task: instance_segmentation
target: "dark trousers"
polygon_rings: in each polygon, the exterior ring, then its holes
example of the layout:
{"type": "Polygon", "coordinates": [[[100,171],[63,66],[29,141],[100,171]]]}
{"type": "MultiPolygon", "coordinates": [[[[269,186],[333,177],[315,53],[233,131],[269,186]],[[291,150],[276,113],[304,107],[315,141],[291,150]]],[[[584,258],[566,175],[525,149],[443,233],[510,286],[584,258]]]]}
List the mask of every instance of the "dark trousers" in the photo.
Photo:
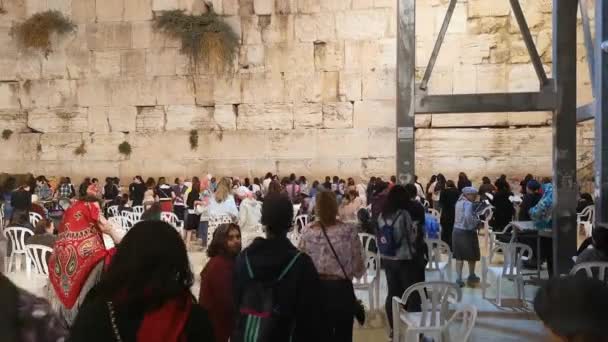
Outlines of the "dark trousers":
{"type": "Polygon", "coordinates": [[[324,326],[323,341],[332,342],[352,342],[353,338],[353,299],[354,301],[352,286],[347,280],[322,280],[321,284],[323,300],[323,314],[324,326]]]}
{"type": "MultiPolygon", "coordinates": [[[[385,304],[386,313],[392,330],[393,323],[392,308],[392,298],[395,296],[401,298],[407,288],[416,283],[424,281],[424,268],[421,269],[414,261],[408,260],[391,260],[383,259],[382,262],[385,268],[385,272],[387,281],[388,292],[385,304]]],[[[421,312],[421,300],[418,293],[413,293],[408,299],[406,306],[407,312],[421,312]]]]}

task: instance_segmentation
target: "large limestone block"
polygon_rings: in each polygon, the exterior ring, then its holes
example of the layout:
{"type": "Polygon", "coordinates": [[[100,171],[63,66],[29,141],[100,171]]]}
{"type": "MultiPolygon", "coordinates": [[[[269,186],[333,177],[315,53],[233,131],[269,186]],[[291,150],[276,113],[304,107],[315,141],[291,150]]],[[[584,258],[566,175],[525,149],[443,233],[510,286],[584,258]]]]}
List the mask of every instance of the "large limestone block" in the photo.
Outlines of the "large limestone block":
{"type": "Polygon", "coordinates": [[[250,159],[255,159],[251,156],[256,156],[263,157],[267,152],[268,139],[265,133],[250,131],[242,131],[225,131],[219,136],[213,132],[209,132],[204,139],[207,143],[205,146],[205,152],[210,158],[233,159],[231,158],[250,159]]]}
{"type": "Polygon", "coordinates": [[[339,72],[321,72],[322,88],[321,96],[324,102],[334,102],[338,101],[339,97],[339,72]]]}
{"type": "Polygon", "coordinates": [[[297,2],[297,8],[299,13],[317,13],[321,11],[321,4],[322,0],[296,0],[297,2]]]}
{"type": "Polygon", "coordinates": [[[0,82],[0,109],[19,109],[20,107],[19,99],[20,95],[20,87],[18,82],[0,82]]]}
{"type": "Polygon", "coordinates": [[[163,105],[188,104],[195,104],[193,86],[192,81],[186,77],[159,77],[155,79],[155,84],[157,88],[157,105],[163,105]]]}
{"type": "MultiPolygon", "coordinates": [[[[5,161],[10,161],[12,162],[3,162],[3,172],[11,172],[7,170],[14,162],[13,161],[32,161],[38,158],[37,146],[41,135],[39,134],[21,133],[23,134],[13,134],[8,140],[0,139],[0,160],[5,161]]],[[[32,170],[31,162],[27,162],[25,168],[18,170],[20,174],[27,170],[32,170]]]]}
{"type": "Polygon", "coordinates": [[[48,2],[43,0],[28,0],[25,2],[26,8],[26,16],[31,16],[36,13],[41,12],[48,10],[48,2]]]}
{"type": "Polygon", "coordinates": [[[396,127],[396,102],[392,100],[386,100],[382,101],[363,101],[355,102],[354,109],[354,128],[376,128],[385,127],[392,128],[396,127]]]}
{"type": "Polygon", "coordinates": [[[213,122],[216,128],[220,130],[236,130],[236,122],[238,110],[238,105],[230,105],[216,105],[213,114],[213,122]]]}
{"type": "Polygon", "coordinates": [[[294,38],[294,17],[291,15],[274,15],[272,16],[258,17],[258,23],[262,31],[262,42],[266,44],[292,42],[294,38]]]}
{"type": "Polygon", "coordinates": [[[508,113],[509,123],[510,126],[550,126],[552,122],[552,112],[512,112],[508,113]]]}
{"type": "Polygon", "coordinates": [[[505,64],[485,64],[481,65],[477,65],[477,82],[476,93],[493,93],[506,92],[508,88],[507,67],[505,64]]]}
{"type": "MultiPolygon", "coordinates": [[[[175,164],[179,164],[178,160],[188,160],[197,159],[197,155],[200,155],[206,151],[200,148],[200,137],[199,140],[199,150],[192,150],[190,146],[189,139],[190,132],[184,131],[168,131],[166,132],[139,132],[133,135],[129,135],[130,142],[132,146],[132,153],[129,158],[132,160],[143,160],[145,166],[147,165],[149,170],[159,170],[156,172],[164,172],[162,162],[169,162],[175,164]],[[157,164],[147,164],[149,162],[153,162],[157,164]],[[179,158],[175,157],[179,154],[179,158]]],[[[184,176],[182,173],[176,175],[184,176]]]]}
{"type": "Polygon", "coordinates": [[[138,133],[155,132],[159,132],[164,130],[166,122],[166,115],[165,108],[161,106],[154,107],[137,107],[136,126],[136,130],[138,133]]]}
{"type": "Polygon", "coordinates": [[[273,158],[314,158],[316,153],[316,139],[317,131],[313,130],[279,130],[266,133],[269,146],[268,157],[273,158]]]}
{"type": "Polygon", "coordinates": [[[179,1],[177,0],[152,0],[152,10],[155,11],[167,11],[172,10],[179,9],[179,1]]]}
{"type": "Polygon", "coordinates": [[[42,58],[43,58],[40,54],[26,53],[21,53],[18,55],[17,66],[17,77],[21,79],[30,79],[28,80],[36,79],[40,79],[42,74],[42,58]]]}
{"type": "Polygon", "coordinates": [[[353,128],[353,104],[350,102],[335,102],[333,103],[327,103],[323,104],[323,128],[353,128]]]}
{"type": "Polygon", "coordinates": [[[372,71],[376,69],[394,69],[396,66],[396,43],[395,39],[381,39],[383,40],[365,41],[345,41],[344,58],[345,59],[344,68],[348,70],[357,71],[372,71]]]}
{"type": "Polygon", "coordinates": [[[467,94],[476,93],[477,81],[477,69],[475,65],[455,64],[453,70],[453,94],[467,94]]]}
{"type": "Polygon", "coordinates": [[[449,114],[434,114],[432,117],[432,127],[442,128],[474,127],[491,127],[495,126],[504,127],[508,126],[509,122],[509,113],[481,113],[459,114],[449,114]]]}
{"type": "Polygon", "coordinates": [[[176,57],[178,53],[176,48],[160,48],[158,49],[151,49],[147,50],[146,57],[146,73],[148,77],[157,76],[171,76],[176,75],[176,57]]]}
{"type": "Polygon", "coordinates": [[[258,16],[245,16],[241,17],[242,39],[243,45],[261,44],[262,40],[261,29],[258,22],[258,16]]]}
{"type": "Polygon", "coordinates": [[[0,112],[0,126],[3,130],[8,129],[14,132],[28,132],[27,121],[27,113],[17,110],[5,110],[0,112]]]}
{"type": "Polygon", "coordinates": [[[243,96],[245,96],[241,93],[247,90],[243,84],[245,80],[238,77],[219,76],[213,80],[213,96],[215,104],[237,104],[243,102],[243,96]]]}
{"type": "Polygon", "coordinates": [[[317,153],[317,158],[340,158],[345,157],[360,158],[367,157],[368,151],[368,129],[332,129],[330,130],[324,130],[316,135],[317,139],[316,146],[318,146],[317,153]]]}
{"type": "MultiPolygon", "coordinates": [[[[110,103],[115,106],[129,105],[136,106],[153,106],[157,104],[157,95],[164,89],[159,85],[162,81],[150,79],[112,79],[108,86],[110,90],[110,103]]],[[[162,87],[167,86],[163,84],[162,87]]]]}
{"type": "Polygon", "coordinates": [[[118,161],[122,159],[122,154],[119,154],[118,147],[125,139],[125,134],[118,132],[114,133],[97,133],[84,136],[84,139],[87,152],[82,158],[87,161],[118,161]]]}
{"type": "MultiPolygon", "coordinates": [[[[452,94],[454,89],[454,71],[452,67],[436,67],[432,75],[428,85],[428,93],[432,95],[439,94],[452,94]]],[[[396,96],[395,92],[391,93],[396,96]]]]}
{"type": "Polygon", "coordinates": [[[263,72],[265,65],[265,49],[264,45],[250,45],[242,46],[240,50],[239,64],[241,68],[253,73],[258,72],[263,72]]]}
{"type": "Polygon", "coordinates": [[[508,70],[508,91],[513,92],[518,92],[539,91],[539,82],[536,76],[534,69],[531,64],[516,64],[510,66],[508,70]]]}
{"type": "Polygon", "coordinates": [[[286,101],[295,103],[300,102],[318,102],[322,101],[323,73],[301,73],[288,73],[284,75],[285,83],[286,101]]]}
{"type": "Polygon", "coordinates": [[[245,75],[242,81],[243,83],[242,87],[243,93],[243,103],[252,104],[258,104],[272,102],[279,103],[284,101],[285,97],[285,82],[280,73],[266,73],[262,74],[253,74],[245,75]]]}
{"type": "Polygon", "coordinates": [[[379,70],[375,72],[371,72],[363,74],[362,89],[362,94],[363,100],[393,100],[396,96],[395,90],[396,88],[396,74],[394,69],[390,69],[386,70],[379,70]]]}
{"type": "Polygon", "coordinates": [[[527,49],[523,39],[511,39],[510,56],[510,62],[514,64],[517,63],[530,63],[530,56],[527,49]]]}
{"type": "Polygon", "coordinates": [[[120,75],[121,59],[121,52],[117,50],[111,51],[93,51],[93,75],[99,78],[107,78],[116,77],[120,75]]]}
{"type": "Polygon", "coordinates": [[[119,22],[108,22],[106,23],[90,23],[86,25],[87,44],[89,49],[98,50],[111,48],[124,49],[131,48],[132,40],[132,28],[131,23],[119,22]]]}
{"type": "Polygon", "coordinates": [[[254,173],[254,175],[261,175],[276,169],[276,174],[288,175],[296,170],[298,175],[306,177],[310,180],[315,179],[313,176],[313,159],[311,158],[303,159],[305,158],[299,158],[295,159],[290,158],[286,159],[271,160],[273,163],[267,167],[259,170],[262,172],[254,173]]]}
{"type": "MultiPolygon", "coordinates": [[[[458,3],[455,8],[448,27],[448,33],[466,33],[468,20],[466,4],[462,3],[458,3]]],[[[434,33],[438,35],[441,27],[444,20],[446,11],[442,9],[447,9],[447,5],[446,7],[441,7],[441,10],[437,7],[434,8],[435,20],[435,31],[434,33]]],[[[395,0],[388,0],[389,2],[395,0]]]]}
{"type": "Polygon", "coordinates": [[[3,21],[0,26],[10,26],[11,21],[16,21],[25,20],[27,13],[27,5],[25,0],[14,0],[9,2],[3,3],[3,7],[5,11],[3,14],[3,21]]]}
{"type": "Polygon", "coordinates": [[[203,107],[192,105],[171,105],[166,107],[166,121],[165,130],[188,130],[210,129],[214,127],[213,120],[213,107],[203,107]]]}
{"type": "Polygon", "coordinates": [[[80,133],[45,133],[40,136],[40,144],[41,150],[39,154],[39,159],[43,161],[69,161],[78,159],[74,152],[75,149],[80,146],[83,141],[82,134],[80,133]]]}
{"type": "Polygon", "coordinates": [[[347,177],[352,176],[358,176],[361,168],[361,158],[346,157],[334,158],[316,158],[311,161],[309,178],[321,180],[326,176],[331,175],[339,175],[347,177]]]}
{"type": "Polygon", "coordinates": [[[288,72],[293,71],[294,66],[298,66],[298,72],[314,71],[314,45],[311,43],[301,43],[290,45],[281,43],[268,46],[266,50],[266,70],[274,72],[288,72]]]}
{"type": "Polygon", "coordinates": [[[134,132],[136,129],[137,107],[133,106],[121,106],[117,107],[107,107],[108,123],[110,132],[134,132]]]}
{"type": "Polygon", "coordinates": [[[88,107],[88,132],[99,133],[110,133],[110,128],[108,114],[108,107],[88,107]]]}
{"type": "Polygon", "coordinates": [[[388,29],[389,19],[387,11],[378,9],[380,10],[365,10],[336,13],[336,26],[337,38],[342,39],[362,40],[369,39],[380,39],[384,37],[388,29]]]}
{"type": "Polygon", "coordinates": [[[396,132],[394,128],[369,128],[368,155],[370,157],[396,157],[396,132]]]}
{"type": "Polygon", "coordinates": [[[274,9],[274,0],[254,0],[253,2],[254,10],[255,14],[260,15],[270,15],[273,13],[274,9]]]}
{"type": "Polygon", "coordinates": [[[508,16],[510,13],[510,5],[508,1],[498,1],[476,0],[469,0],[467,4],[468,6],[468,18],[485,17],[489,17],[508,16]]]}
{"type": "Polygon", "coordinates": [[[152,5],[152,0],[127,0],[125,2],[124,19],[128,21],[138,21],[149,20],[153,18],[152,5]]]}
{"type": "Polygon", "coordinates": [[[123,51],[121,55],[120,63],[121,75],[129,77],[140,77],[146,75],[146,51],[142,49],[132,50],[123,51]]]}
{"type": "Polygon", "coordinates": [[[208,162],[208,173],[215,175],[224,175],[235,174],[239,175],[250,176],[251,168],[250,163],[251,165],[252,161],[248,159],[209,159],[208,162]]]}
{"type": "Polygon", "coordinates": [[[222,0],[222,14],[227,15],[238,15],[239,13],[240,3],[239,5],[239,0],[222,0]]]}
{"type": "Polygon", "coordinates": [[[363,180],[367,180],[372,177],[382,177],[383,179],[387,179],[391,176],[395,174],[396,162],[394,158],[365,158],[361,160],[361,176],[363,180]]]}
{"type": "Polygon", "coordinates": [[[28,127],[40,132],[57,132],[87,132],[88,128],[88,116],[87,109],[81,107],[79,108],[62,108],[48,109],[40,108],[30,111],[28,115],[28,127]]]}
{"type": "MultiPolygon", "coordinates": [[[[480,64],[484,62],[484,60],[489,60],[492,49],[498,45],[498,38],[496,35],[488,34],[483,34],[476,36],[463,36],[459,41],[460,45],[460,49],[458,54],[460,62],[464,64],[480,64]]],[[[449,49],[444,51],[448,53],[449,49]]]]}
{"type": "MultiPolygon", "coordinates": [[[[96,0],[96,17],[98,22],[115,21],[122,21],[125,10],[125,4],[125,0],[96,0]]],[[[127,0],[126,2],[134,2],[137,0],[127,0]]]]}
{"type": "Polygon", "coordinates": [[[88,23],[95,21],[96,17],[96,0],[80,0],[78,1],[73,1],[71,5],[72,14],[71,17],[74,22],[78,24],[88,23]]]}
{"type": "Polygon", "coordinates": [[[328,42],[336,40],[336,26],[334,13],[328,12],[321,12],[323,13],[311,14],[300,14],[295,17],[295,38],[301,42],[328,42]]]}
{"type": "Polygon", "coordinates": [[[294,126],[296,129],[301,128],[323,128],[323,118],[322,103],[295,103],[294,106],[294,126]]]}
{"type": "Polygon", "coordinates": [[[344,43],[340,42],[333,43],[314,43],[314,51],[315,69],[318,71],[338,71],[343,68],[344,60],[344,43]]]}
{"type": "Polygon", "coordinates": [[[57,51],[57,52],[42,60],[42,78],[50,79],[57,78],[66,78],[67,74],[66,60],[66,56],[65,51],[57,51]]]}
{"type": "Polygon", "coordinates": [[[243,104],[239,106],[239,114],[237,118],[237,126],[238,130],[258,130],[281,129],[292,129],[294,121],[293,112],[293,105],[289,104],[243,104]]]}
{"type": "Polygon", "coordinates": [[[361,73],[355,72],[340,72],[339,77],[339,97],[340,101],[360,101],[362,97],[362,78],[361,73]]]}
{"type": "Polygon", "coordinates": [[[89,76],[92,63],[91,51],[83,48],[76,49],[71,49],[66,52],[66,66],[68,77],[68,79],[80,79],[85,78],[89,76]]]}
{"type": "Polygon", "coordinates": [[[196,104],[200,106],[211,106],[215,104],[214,97],[214,82],[213,78],[209,77],[201,77],[195,79],[196,92],[195,96],[196,104]]]}

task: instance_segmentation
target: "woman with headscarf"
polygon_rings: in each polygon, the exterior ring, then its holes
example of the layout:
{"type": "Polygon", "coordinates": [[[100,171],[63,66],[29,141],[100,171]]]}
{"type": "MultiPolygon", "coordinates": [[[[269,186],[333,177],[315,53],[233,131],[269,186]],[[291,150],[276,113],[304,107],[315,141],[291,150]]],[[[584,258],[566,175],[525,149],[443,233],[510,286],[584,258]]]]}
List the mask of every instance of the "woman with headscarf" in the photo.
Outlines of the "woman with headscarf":
{"type": "Polygon", "coordinates": [[[465,187],[455,207],[455,219],[452,240],[452,244],[453,256],[456,261],[457,278],[456,283],[462,288],[465,284],[462,279],[463,265],[464,261],[468,261],[469,271],[468,283],[473,284],[479,282],[479,278],[475,274],[475,263],[480,260],[480,250],[477,231],[481,221],[478,217],[476,210],[476,200],[478,192],[474,187],[465,187]]]}
{"type": "Polygon", "coordinates": [[[65,211],[63,218],[58,228],[59,234],[49,261],[49,277],[51,285],[49,293],[51,303],[65,321],[70,325],[74,322],[80,307],[89,291],[99,280],[106,264],[109,263],[113,250],[106,250],[102,234],[108,234],[117,245],[122,238],[122,233],[115,228],[103,217],[98,199],[93,196],[87,196],[77,201],[65,211]]]}

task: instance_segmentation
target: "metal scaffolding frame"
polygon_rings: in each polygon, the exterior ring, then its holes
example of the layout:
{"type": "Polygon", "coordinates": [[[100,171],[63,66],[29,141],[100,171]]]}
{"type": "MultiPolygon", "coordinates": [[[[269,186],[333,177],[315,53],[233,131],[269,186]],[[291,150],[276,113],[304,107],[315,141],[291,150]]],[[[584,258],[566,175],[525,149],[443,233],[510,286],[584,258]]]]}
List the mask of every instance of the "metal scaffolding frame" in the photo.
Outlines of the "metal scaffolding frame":
{"type": "Polygon", "coordinates": [[[553,80],[547,77],[524,15],[518,0],[494,0],[499,1],[509,1],[541,86],[538,92],[447,95],[428,95],[427,87],[458,0],[450,0],[444,20],[421,83],[415,85],[415,21],[416,0],[398,0],[397,71],[397,173],[401,183],[411,182],[415,173],[415,114],[552,111],[554,137],[553,141],[554,197],[553,226],[554,266],[555,274],[566,273],[572,264],[571,257],[575,254],[577,233],[576,220],[576,207],[578,186],[576,179],[576,123],[596,117],[596,147],[595,151],[596,179],[596,223],[608,222],[608,116],[608,59],[600,46],[608,51],[608,25],[603,25],[603,18],[608,16],[608,1],[596,1],[595,15],[597,35],[593,44],[587,0],[553,0],[553,80]],[[577,9],[580,4],[584,34],[595,101],[578,108],[576,103],[577,71],[576,54],[577,48],[577,9]]]}

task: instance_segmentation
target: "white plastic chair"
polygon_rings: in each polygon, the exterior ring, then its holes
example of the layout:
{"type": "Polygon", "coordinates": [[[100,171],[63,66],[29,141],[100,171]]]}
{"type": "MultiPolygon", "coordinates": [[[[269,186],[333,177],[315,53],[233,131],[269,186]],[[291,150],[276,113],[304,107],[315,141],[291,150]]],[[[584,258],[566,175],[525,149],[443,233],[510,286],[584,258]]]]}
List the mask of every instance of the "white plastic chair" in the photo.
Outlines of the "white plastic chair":
{"type": "Polygon", "coordinates": [[[360,233],[359,238],[363,247],[363,259],[366,265],[366,271],[361,278],[357,278],[353,279],[353,286],[355,290],[367,290],[371,310],[373,310],[380,307],[380,256],[378,252],[373,252],[371,247],[374,245],[377,251],[377,242],[376,237],[370,234],[360,233]]]}
{"type": "Polygon", "coordinates": [[[453,315],[446,325],[442,333],[443,341],[468,342],[476,322],[478,311],[475,306],[468,304],[463,304],[453,315]]]}
{"type": "Polygon", "coordinates": [[[34,269],[37,274],[47,276],[49,275],[47,260],[47,254],[49,255],[53,253],[53,249],[47,246],[34,244],[27,244],[26,247],[27,254],[30,260],[34,265],[34,269]]]}
{"type": "Polygon", "coordinates": [[[486,300],[487,277],[488,273],[492,274],[496,279],[497,285],[497,290],[496,302],[498,306],[501,306],[502,294],[502,288],[501,284],[503,278],[514,281],[517,297],[520,301],[525,299],[525,294],[524,281],[522,273],[522,261],[531,259],[533,255],[532,249],[527,245],[519,243],[508,243],[510,244],[494,247],[503,249],[504,257],[504,264],[501,266],[489,266],[486,257],[482,257],[482,297],[486,300]]]}
{"type": "Polygon", "coordinates": [[[113,217],[114,216],[119,216],[118,207],[117,205],[114,205],[107,208],[107,210],[108,214],[113,217]]]}
{"type": "Polygon", "coordinates": [[[294,215],[298,215],[298,214],[300,210],[302,205],[300,204],[294,204],[293,207],[293,213],[294,215]]]}
{"type": "Polygon", "coordinates": [[[129,227],[128,224],[123,216],[117,215],[119,216],[113,216],[108,219],[108,222],[117,227],[125,231],[125,232],[128,231],[129,227]]]}
{"type": "Polygon", "coordinates": [[[503,230],[502,232],[494,232],[491,228],[487,231],[489,235],[488,238],[488,263],[491,264],[493,260],[494,255],[498,252],[503,252],[505,248],[509,244],[499,241],[497,236],[503,235],[510,232],[511,234],[510,243],[514,243],[515,235],[513,231],[514,227],[510,222],[503,230]]]}
{"type": "Polygon", "coordinates": [[[129,211],[123,211],[122,210],[121,215],[123,218],[123,222],[127,225],[129,229],[133,227],[139,220],[136,215],[138,215],[136,213],[129,211]]]}
{"type": "Polygon", "coordinates": [[[589,278],[594,278],[605,282],[608,268],[608,262],[586,262],[575,265],[569,274],[573,276],[576,275],[581,271],[585,270],[585,275],[589,278]]]}
{"type": "Polygon", "coordinates": [[[140,215],[143,214],[144,210],[144,207],[140,205],[141,206],[133,206],[132,208],[133,212],[140,215]]]}
{"type": "Polygon", "coordinates": [[[447,325],[449,317],[449,305],[460,301],[462,297],[461,289],[454,283],[440,281],[438,282],[424,282],[415,284],[411,286],[406,290],[401,298],[393,297],[392,301],[393,323],[393,342],[400,342],[400,336],[402,332],[402,326],[405,330],[405,341],[418,341],[420,333],[427,337],[433,337],[437,341],[442,341],[442,333],[447,325]],[[416,292],[420,295],[422,307],[421,305],[422,312],[411,313],[406,311],[404,306],[410,295],[416,292]]]}
{"type": "Polygon", "coordinates": [[[451,276],[452,264],[452,253],[450,248],[448,244],[441,240],[437,239],[426,239],[426,243],[428,247],[429,259],[426,267],[426,271],[433,272],[439,272],[440,280],[450,280],[451,276]]]}
{"type": "Polygon", "coordinates": [[[592,229],[594,220],[595,212],[595,205],[591,205],[584,208],[581,213],[577,214],[577,227],[580,227],[580,225],[583,225],[585,232],[586,236],[589,237],[592,235],[592,229]]]}
{"type": "Polygon", "coordinates": [[[487,233],[490,229],[491,228],[489,224],[493,216],[494,211],[494,207],[490,206],[488,206],[478,215],[480,216],[484,216],[484,220],[482,221],[484,224],[484,228],[487,233]]]}
{"type": "Polygon", "coordinates": [[[428,212],[430,214],[438,220],[438,222],[440,221],[441,217],[441,215],[439,211],[435,209],[429,207],[428,212]]]}
{"type": "Polygon", "coordinates": [[[227,215],[218,215],[216,216],[210,216],[209,218],[209,222],[207,236],[207,244],[209,245],[213,239],[213,235],[216,229],[222,224],[227,224],[232,223],[233,220],[232,220],[231,216],[227,215]]]}
{"type": "Polygon", "coordinates": [[[171,212],[161,212],[160,216],[161,220],[170,224],[174,227],[181,233],[184,227],[183,228],[184,224],[183,221],[178,219],[177,215],[171,212]]]}
{"type": "Polygon", "coordinates": [[[34,228],[41,219],[42,221],[42,216],[39,214],[35,212],[29,212],[29,220],[33,227],[34,225],[34,228]]]}
{"type": "Polygon", "coordinates": [[[308,215],[298,215],[297,217],[296,215],[294,222],[295,222],[294,227],[294,229],[296,229],[300,230],[306,226],[308,225],[308,215]]]}
{"type": "Polygon", "coordinates": [[[6,238],[10,240],[11,244],[11,252],[8,263],[6,267],[6,272],[11,272],[13,263],[15,264],[16,271],[20,271],[21,267],[20,257],[23,256],[25,259],[26,269],[29,275],[30,263],[29,258],[26,250],[25,243],[25,239],[30,236],[35,235],[31,229],[23,227],[9,227],[4,230],[4,234],[6,238]]]}

